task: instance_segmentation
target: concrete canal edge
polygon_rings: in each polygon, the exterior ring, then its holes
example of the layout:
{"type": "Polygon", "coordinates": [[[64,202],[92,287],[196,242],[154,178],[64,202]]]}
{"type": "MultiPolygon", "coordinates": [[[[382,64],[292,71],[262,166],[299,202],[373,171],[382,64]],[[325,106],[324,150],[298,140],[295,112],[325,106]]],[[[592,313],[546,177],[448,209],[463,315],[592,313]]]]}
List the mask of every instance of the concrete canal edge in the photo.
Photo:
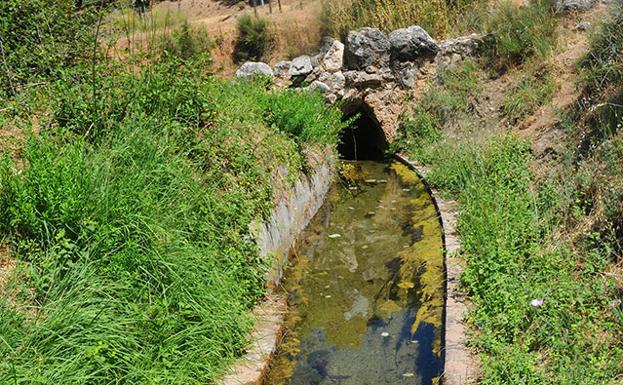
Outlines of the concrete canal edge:
{"type": "Polygon", "coordinates": [[[395,155],[398,160],[412,169],[418,174],[431,195],[439,216],[443,232],[443,238],[446,275],[446,297],[444,313],[445,317],[444,323],[445,327],[444,334],[444,361],[443,384],[448,385],[462,385],[475,383],[479,375],[480,364],[478,358],[466,347],[466,332],[467,328],[464,321],[468,311],[468,303],[459,289],[459,276],[463,269],[463,261],[458,254],[460,244],[457,229],[458,207],[456,202],[448,200],[442,198],[439,192],[431,188],[426,179],[427,169],[419,166],[402,155],[395,155]]]}
{"type": "Polygon", "coordinates": [[[295,184],[293,189],[280,198],[269,220],[264,223],[253,223],[250,231],[255,235],[261,257],[272,259],[272,267],[267,275],[268,293],[265,299],[253,309],[252,316],[255,320],[255,324],[249,335],[249,345],[245,354],[235,362],[231,369],[217,384],[222,385],[260,385],[268,368],[272,354],[277,350],[281,337],[283,323],[287,308],[286,299],[275,290],[281,280],[290,249],[324,202],[325,196],[332,184],[336,159],[332,151],[326,150],[317,155],[314,166],[307,174],[303,174],[295,184]]]}

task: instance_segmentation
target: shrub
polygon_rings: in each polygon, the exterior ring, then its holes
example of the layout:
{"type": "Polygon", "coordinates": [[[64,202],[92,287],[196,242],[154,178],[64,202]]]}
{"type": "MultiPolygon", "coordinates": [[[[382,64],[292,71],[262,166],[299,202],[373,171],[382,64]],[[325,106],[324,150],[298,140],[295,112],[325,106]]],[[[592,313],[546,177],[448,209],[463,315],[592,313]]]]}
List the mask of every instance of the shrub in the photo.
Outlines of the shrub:
{"type": "Polygon", "coordinates": [[[203,62],[207,65],[210,61],[210,50],[213,48],[214,44],[209,38],[204,27],[195,29],[190,27],[187,21],[184,21],[182,25],[175,30],[172,34],[166,34],[162,37],[161,44],[161,49],[166,57],[185,62],[190,60],[203,62]]]}
{"type": "Polygon", "coordinates": [[[260,17],[253,17],[248,14],[244,14],[237,19],[238,36],[236,44],[234,48],[234,61],[237,63],[245,61],[257,61],[261,60],[268,54],[275,44],[275,37],[272,31],[268,20],[260,17]]]}
{"type": "Polygon", "coordinates": [[[76,9],[74,0],[2,0],[0,4],[0,42],[3,52],[0,52],[0,93],[11,94],[15,92],[24,84],[30,81],[45,81],[57,79],[65,68],[81,63],[90,58],[93,50],[94,31],[97,19],[97,10],[91,7],[83,10],[76,9]]]}
{"type": "Polygon", "coordinates": [[[498,4],[490,17],[483,24],[483,32],[492,34],[493,40],[488,49],[489,60],[496,63],[501,67],[506,67],[523,62],[532,56],[545,57],[549,55],[556,42],[556,33],[558,22],[553,3],[546,0],[532,0],[527,6],[518,6],[509,1],[504,0],[498,4]]]}

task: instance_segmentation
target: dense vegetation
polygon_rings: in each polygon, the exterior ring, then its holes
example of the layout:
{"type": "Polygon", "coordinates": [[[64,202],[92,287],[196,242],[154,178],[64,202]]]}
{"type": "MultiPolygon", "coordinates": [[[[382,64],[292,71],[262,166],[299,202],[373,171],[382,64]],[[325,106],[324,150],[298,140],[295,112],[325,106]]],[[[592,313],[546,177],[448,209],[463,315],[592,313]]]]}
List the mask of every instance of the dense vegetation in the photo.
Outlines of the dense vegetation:
{"type": "MultiPolygon", "coordinates": [[[[17,95],[2,101],[0,119],[4,132],[1,143],[0,194],[1,267],[15,266],[2,272],[0,304],[0,383],[59,384],[123,383],[128,384],[204,384],[214,381],[231,361],[242,353],[251,322],[247,311],[264,293],[264,276],[268,261],[260,259],[248,226],[270,214],[275,191],[289,187],[307,162],[301,150],[334,144],[343,125],[339,111],[326,107],[319,93],[266,92],[266,80],[238,83],[218,80],[208,75],[210,58],[199,48],[205,40],[183,23],[179,30],[159,43],[162,51],[154,57],[129,58],[127,63],[104,62],[89,45],[71,54],[87,60],[83,63],[64,57],[46,67],[8,63],[13,79],[25,85],[35,81],[44,83],[36,87],[14,88],[17,95]],[[287,172],[275,173],[276,169],[285,165],[287,172]]],[[[25,7],[36,6],[42,15],[59,13],[60,21],[74,17],[73,0],[52,2],[27,1],[25,7]]],[[[26,49],[44,55],[59,43],[52,38],[35,41],[11,42],[9,54],[18,57],[26,49]]],[[[91,18],[76,18],[76,29],[93,43],[97,25],[91,18]]],[[[3,41],[7,41],[5,31],[22,20],[22,13],[3,13],[3,41]]],[[[68,41],[64,30],[58,41],[68,41]]]]}
{"type": "MultiPolygon", "coordinates": [[[[551,160],[536,160],[527,143],[506,132],[504,128],[481,119],[473,107],[487,76],[472,62],[448,71],[426,93],[410,119],[405,122],[403,144],[410,155],[431,167],[430,182],[460,203],[459,233],[467,265],[461,280],[475,306],[469,317],[473,332],[471,343],[483,360],[482,384],[619,384],[623,370],[623,309],[620,304],[621,288],[621,202],[623,198],[621,127],[621,76],[623,33],[620,9],[613,9],[614,15],[595,36],[590,52],[582,62],[586,89],[578,110],[567,113],[564,126],[568,134],[564,152],[551,160]]],[[[506,91],[500,110],[511,123],[534,111],[534,106],[548,102],[554,88],[545,67],[533,63],[547,58],[547,50],[536,50],[522,45],[522,62],[529,62],[520,69],[516,86],[506,91]]],[[[533,10],[507,13],[508,17],[522,19],[533,10]]],[[[500,46],[515,46],[498,38],[492,52],[500,52],[500,46]]],[[[517,43],[528,44],[531,40],[508,36],[517,43]]],[[[493,56],[488,56],[481,62],[487,66],[493,56]]],[[[552,46],[555,35],[545,40],[552,46]]],[[[512,65],[517,60],[507,60],[504,65],[512,65]]],[[[509,25],[524,23],[514,19],[509,25]]]]}

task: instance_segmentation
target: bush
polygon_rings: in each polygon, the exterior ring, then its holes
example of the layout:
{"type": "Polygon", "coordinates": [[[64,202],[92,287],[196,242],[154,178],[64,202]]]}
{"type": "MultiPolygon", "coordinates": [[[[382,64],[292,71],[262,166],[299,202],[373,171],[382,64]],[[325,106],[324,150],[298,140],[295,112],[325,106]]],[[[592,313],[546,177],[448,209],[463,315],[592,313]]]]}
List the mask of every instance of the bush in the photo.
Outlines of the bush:
{"type": "Polygon", "coordinates": [[[492,34],[493,40],[488,49],[489,59],[500,67],[506,67],[521,63],[534,56],[542,58],[548,56],[556,42],[556,34],[558,19],[552,2],[545,0],[532,0],[527,6],[518,6],[509,1],[504,0],[498,4],[493,13],[483,24],[483,32],[492,34]]]}
{"type": "Polygon", "coordinates": [[[260,17],[253,17],[245,13],[237,19],[238,36],[236,44],[234,48],[234,61],[238,63],[246,61],[260,61],[267,55],[274,46],[275,42],[275,37],[273,33],[270,29],[270,25],[268,20],[260,17]]]}
{"type": "Polygon", "coordinates": [[[161,44],[161,48],[167,59],[171,58],[175,60],[179,60],[186,62],[191,60],[195,61],[199,61],[206,65],[210,63],[210,50],[213,48],[214,44],[209,38],[204,27],[196,29],[190,27],[187,21],[184,21],[182,25],[170,34],[166,34],[162,37],[161,44]]]}
{"type": "Polygon", "coordinates": [[[66,68],[89,60],[92,55],[94,32],[97,21],[97,10],[91,7],[83,10],[76,9],[74,0],[2,0],[0,4],[0,42],[4,52],[0,52],[0,60],[4,61],[0,67],[0,93],[12,94],[18,91],[21,86],[30,81],[47,81],[57,79],[66,68]]]}

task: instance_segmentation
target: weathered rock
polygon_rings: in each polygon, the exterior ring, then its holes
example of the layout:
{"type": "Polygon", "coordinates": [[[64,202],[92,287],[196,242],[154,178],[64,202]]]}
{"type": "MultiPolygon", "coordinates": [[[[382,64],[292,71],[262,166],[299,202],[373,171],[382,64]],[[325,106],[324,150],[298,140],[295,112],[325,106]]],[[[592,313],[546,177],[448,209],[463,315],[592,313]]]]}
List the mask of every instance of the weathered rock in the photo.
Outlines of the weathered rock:
{"type": "Polygon", "coordinates": [[[290,76],[301,76],[306,75],[312,72],[313,68],[310,57],[306,55],[303,55],[293,59],[290,66],[289,71],[290,76]]]}
{"type": "Polygon", "coordinates": [[[418,66],[411,62],[404,62],[402,63],[396,63],[393,69],[395,78],[397,83],[403,88],[411,89],[415,87],[418,77],[418,66]]]}
{"type": "Polygon", "coordinates": [[[475,34],[447,40],[439,42],[439,51],[435,59],[435,62],[441,70],[454,66],[466,58],[477,56],[479,50],[483,46],[485,38],[481,35],[475,34]]]}
{"type": "Polygon", "coordinates": [[[595,2],[594,0],[555,0],[555,5],[559,10],[564,11],[585,11],[591,9],[595,2]]]}
{"type": "Polygon", "coordinates": [[[329,93],[331,91],[330,87],[326,84],[320,81],[315,80],[311,83],[309,87],[310,90],[318,90],[320,93],[325,94],[329,93]]]}
{"type": "Polygon", "coordinates": [[[341,72],[337,72],[333,74],[332,75],[332,84],[334,89],[337,92],[343,91],[346,85],[346,80],[344,74],[341,72]]]}
{"type": "Polygon", "coordinates": [[[276,63],[274,67],[274,74],[276,77],[286,79],[290,77],[289,71],[292,64],[290,61],[281,61],[277,63],[276,63]]]}
{"type": "Polygon", "coordinates": [[[236,77],[241,78],[247,78],[258,75],[264,76],[272,78],[274,75],[273,71],[269,65],[265,63],[261,62],[245,62],[236,72],[236,77]]]}
{"type": "Polygon", "coordinates": [[[345,78],[345,82],[347,87],[358,88],[378,88],[382,86],[385,80],[383,73],[370,73],[363,71],[347,71],[342,74],[345,78]]]}
{"type": "Polygon", "coordinates": [[[396,30],[390,33],[388,36],[391,46],[391,57],[393,61],[421,61],[433,58],[439,50],[437,44],[425,30],[418,26],[414,25],[409,27],[396,30]]]}
{"type": "Polygon", "coordinates": [[[385,89],[380,91],[366,94],[363,100],[373,113],[384,133],[388,143],[392,143],[396,138],[401,116],[404,111],[404,104],[405,92],[399,89],[385,89]]]}
{"type": "Polygon", "coordinates": [[[389,65],[390,55],[390,43],[385,34],[378,29],[365,27],[357,31],[352,31],[348,33],[344,50],[344,68],[352,70],[362,70],[369,66],[386,67],[389,65]]]}
{"type": "Polygon", "coordinates": [[[319,55],[319,63],[326,71],[331,72],[335,72],[340,71],[343,65],[344,51],[345,45],[338,40],[334,39],[330,37],[324,37],[322,43],[321,52],[319,55]]]}

